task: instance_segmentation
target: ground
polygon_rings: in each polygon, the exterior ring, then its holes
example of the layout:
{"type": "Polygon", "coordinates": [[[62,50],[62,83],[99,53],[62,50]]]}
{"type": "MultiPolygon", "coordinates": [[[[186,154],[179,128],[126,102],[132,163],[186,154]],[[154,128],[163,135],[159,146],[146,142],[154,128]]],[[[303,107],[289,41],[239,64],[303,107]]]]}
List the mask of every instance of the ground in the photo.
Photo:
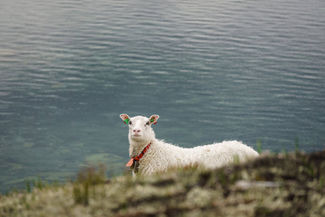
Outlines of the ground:
{"type": "Polygon", "coordinates": [[[13,192],[4,196],[0,196],[0,217],[18,216],[43,217],[55,217],[66,216],[85,217],[92,216],[96,217],[113,216],[137,217],[154,216],[178,216],[201,217],[205,216],[240,217],[279,217],[283,216],[302,217],[325,217],[325,151],[313,153],[305,154],[296,152],[288,154],[274,154],[264,155],[254,161],[243,164],[236,162],[232,165],[215,170],[204,170],[197,168],[188,168],[180,170],[173,170],[166,173],[147,177],[138,177],[134,179],[128,175],[121,176],[106,180],[102,176],[103,171],[91,169],[81,172],[75,182],[59,186],[35,187],[32,191],[28,188],[22,192],[13,192]]]}

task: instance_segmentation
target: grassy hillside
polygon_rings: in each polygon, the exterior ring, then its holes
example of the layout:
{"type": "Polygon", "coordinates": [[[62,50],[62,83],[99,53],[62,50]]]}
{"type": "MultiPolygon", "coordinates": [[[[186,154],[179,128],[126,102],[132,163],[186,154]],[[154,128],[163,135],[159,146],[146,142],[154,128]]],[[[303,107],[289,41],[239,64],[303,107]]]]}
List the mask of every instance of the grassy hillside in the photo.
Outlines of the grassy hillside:
{"type": "Polygon", "coordinates": [[[288,216],[297,217],[304,217],[308,216],[319,217],[325,217],[325,151],[308,154],[297,153],[278,155],[268,155],[243,165],[236,164],[213,171],[206,171],[198,169],[188,169],[171,171],[165,174],[148,177],[140,177],[134,180],[129,175],[122,176],[106,181],[101,174],[103,170],[87,170],[80,174],[78,180],[74,183],[69,183],[63,186],[39,187],[30,192],[12,193],[5,196],[0,196],[0,217],[7,217],[13,216],[48,217],[72,216],[79,217],[94,216],[98,217],[111,216],[139,217],[152,216],[220,216],[239,217],[243,216],[274,217],[288,216]]]}

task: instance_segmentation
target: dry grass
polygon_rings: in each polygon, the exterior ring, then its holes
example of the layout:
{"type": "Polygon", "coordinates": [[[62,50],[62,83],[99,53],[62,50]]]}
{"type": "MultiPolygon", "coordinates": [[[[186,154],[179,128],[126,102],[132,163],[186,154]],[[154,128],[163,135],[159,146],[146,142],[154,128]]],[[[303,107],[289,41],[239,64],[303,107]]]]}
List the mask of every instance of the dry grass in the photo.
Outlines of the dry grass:
{"type": "Polygon", "coordinates": [[[0,217],[7,217],[14,216],[47,217],[74,216],[79,217],[94,216],[98,217],[111,216],[140,216],[226,216],[279,217],[283,216],[302,217],[310,216],[317,217],[325,216],[325,151],[311,154],[303,154],[299,153],[276,155],[266,155],[256,160],[242,165],[237,163],[217,170],[209,171],[198,168],[189,168],[182,170],[174,170],[167,173],[148,177],[139,177],[135,180],[126,175],[114,178],[107,182],[101,170],[90,169],[80,173],[79,178],[75,183],[69,183],[63,186],[50,186],[40,189],[36,188],[30,192],[12,193],[6,196],[0,196],[0,217]]]}

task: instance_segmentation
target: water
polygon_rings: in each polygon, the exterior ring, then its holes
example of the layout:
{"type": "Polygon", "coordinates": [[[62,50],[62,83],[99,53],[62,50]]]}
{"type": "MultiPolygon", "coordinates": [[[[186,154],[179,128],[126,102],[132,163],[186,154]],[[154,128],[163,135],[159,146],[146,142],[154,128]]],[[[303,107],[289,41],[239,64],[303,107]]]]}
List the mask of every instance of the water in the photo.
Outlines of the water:
{"type": "Polygon", "coordinates": [[[158,138],[186,147],[232,139],[240,140],[254,147],[259,139],[264,149],[294,151],[295,141],[299,141],[299,148],[308,152],[325,149],[325,2],[321,0],[258,0],[168,0],[164,1],[152,0],[98,0],[94,1],[60,0],[1,0],[0,5],[0,192],[5,192],[15,187],[22,188],[25,180],[39,177],[49,181],[61,181],[71,178],[81,166],[102,162],[115,174],[123,173],[123,164],[128,160],[127,130],[119,118],[120,113],[148,115],[155,113],[161,115],[155,130],[158,138]]]}

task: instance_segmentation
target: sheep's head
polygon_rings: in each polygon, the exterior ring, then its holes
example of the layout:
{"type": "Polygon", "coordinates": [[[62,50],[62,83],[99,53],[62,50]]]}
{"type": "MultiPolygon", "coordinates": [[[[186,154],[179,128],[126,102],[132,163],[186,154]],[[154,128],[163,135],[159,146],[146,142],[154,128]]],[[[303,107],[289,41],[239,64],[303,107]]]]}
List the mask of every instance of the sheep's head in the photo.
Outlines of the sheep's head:
{"type": "Polygon", "coordinates": [[[159,117],[159,115],[153,115],[148,118],[143,116],[140,116],[130,117],[126,114],[121,114],[120,116],[124,123],[128,125],[129,127],[129,141],[132,142],[148,142],[153,139],[156,137],[152,128],[152,124],[156,124],[159,117]]]}

